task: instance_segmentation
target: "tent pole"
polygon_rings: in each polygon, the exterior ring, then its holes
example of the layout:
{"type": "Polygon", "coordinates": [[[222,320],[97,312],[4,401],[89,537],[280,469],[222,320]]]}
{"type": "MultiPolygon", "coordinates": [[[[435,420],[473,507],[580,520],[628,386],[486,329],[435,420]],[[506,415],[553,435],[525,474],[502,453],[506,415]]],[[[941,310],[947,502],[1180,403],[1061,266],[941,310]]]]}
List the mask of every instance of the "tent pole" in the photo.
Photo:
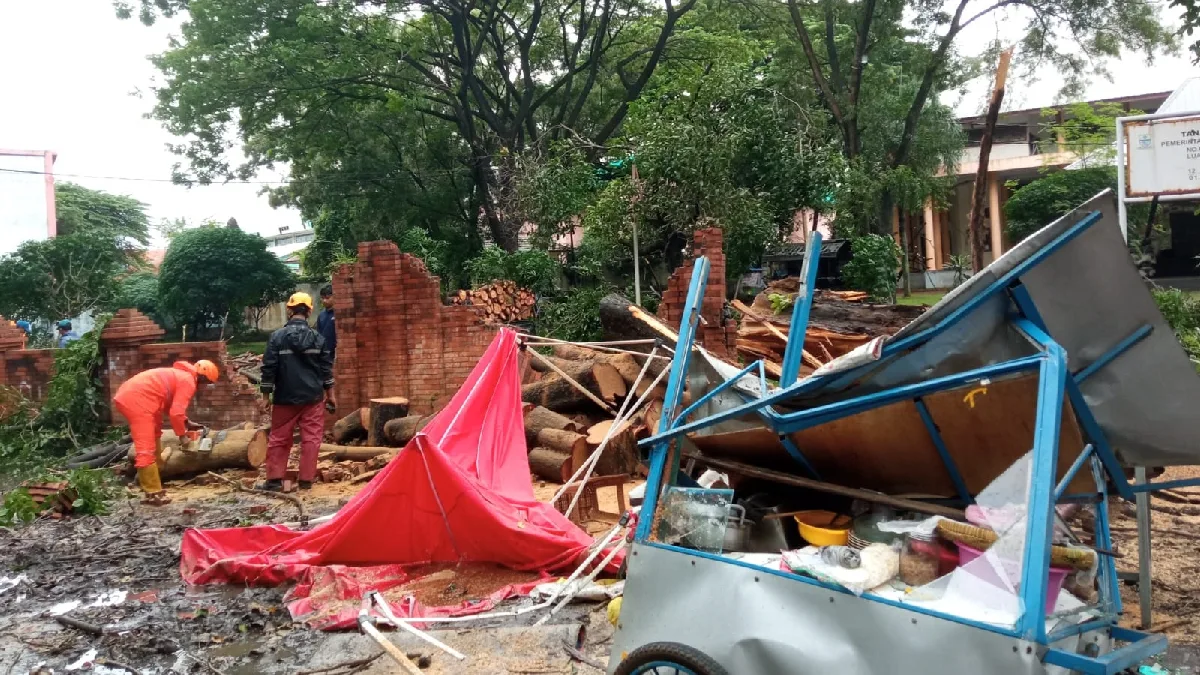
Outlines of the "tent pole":
{"type": "MultiPolygon", "coordinates": [[[[1138,535],[1138,581],[1141,622],[1141,629],[1148,629],[1151,625],[1152,604],[1151,553],[1150,496],[1148,492],[1141,491],[1136,494],[1136,515],[1138,535]]],[[[1145,466],[1136,466],[1135,471],[1135,482],[1139,485],[1147,484],[1147,474],[1145,466]]]]}

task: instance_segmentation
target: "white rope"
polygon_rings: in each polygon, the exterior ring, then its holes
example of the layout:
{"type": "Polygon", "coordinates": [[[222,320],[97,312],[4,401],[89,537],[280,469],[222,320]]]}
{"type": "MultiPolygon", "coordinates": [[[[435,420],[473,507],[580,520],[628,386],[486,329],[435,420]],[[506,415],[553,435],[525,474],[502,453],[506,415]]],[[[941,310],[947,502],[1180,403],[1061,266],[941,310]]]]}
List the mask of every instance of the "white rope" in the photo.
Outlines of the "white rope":
{"type": "Polygon", "coordinates": [[[588,345],[585,343],[574,343],[559,341],[546,341],[549,339],[535,338],[525,339],[525,344],[531,347],[560,345],[583,346],[593,350],[624,354],[628,354],[637,357],[665,360],[670,360],[668,356],[658,356],[648,357],[648,354],[644,352],[594,345],[588,345]]]}
{"type": "MultiPolygon", "coordinates": [[[[584,465],[588,468],[579,482],[579,486],[571,503],[564,515],[569,517],[582,495],[586,484],[598,464],[601,454],[606,447],[608,442],[615,434],[615,430],[636,413],[648,398],[668,371],[664,369],[659,374],[651,385],[645,391],[624,419],[614,421],[602,443],[584,465]]],[[[629,399],[625,399],[627,404],[629,399]]]]}
{"type": "MultiPolygon", "coordinates": [[[[615,435],[616,430],[636,412],[637,406],[626,414],[631,398],[627,397],[623,402],[600,444],[564,485],[560,487],[551,501],[551,504],[564,494],[569,485],[573,483],[588,464],[594,462],[606,447],[611,437],[615,435]]],[[[634,392],[642,380],[649,367],[650,360],[646,361],[631,387],[634,392]]],[[[569,516],[582,493],[582,484],[564,515],[569,516]]],[[[644,392],[648,393],[654,389],[653,385],[644,392]]],[[[652,356],[655,350],[651,350],[652,356]]]]}

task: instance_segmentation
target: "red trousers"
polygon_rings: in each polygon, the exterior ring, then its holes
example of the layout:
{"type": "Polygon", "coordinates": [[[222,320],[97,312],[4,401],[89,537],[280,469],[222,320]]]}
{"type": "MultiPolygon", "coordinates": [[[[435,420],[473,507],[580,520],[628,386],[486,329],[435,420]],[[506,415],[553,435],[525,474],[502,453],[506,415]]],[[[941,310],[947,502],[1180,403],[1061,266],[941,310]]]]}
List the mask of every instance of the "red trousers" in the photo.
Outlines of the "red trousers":
{"type": "Polygon", "coordinates": [[[324,431],[324,400],[304,405],[272,405],[266,475],[267,479],[284,479],[292,444],[294,428],[299,424],[301,437],[301,450],[298,477],[301,481],[312,482],[315,477],[318,454],[324,431]]]}

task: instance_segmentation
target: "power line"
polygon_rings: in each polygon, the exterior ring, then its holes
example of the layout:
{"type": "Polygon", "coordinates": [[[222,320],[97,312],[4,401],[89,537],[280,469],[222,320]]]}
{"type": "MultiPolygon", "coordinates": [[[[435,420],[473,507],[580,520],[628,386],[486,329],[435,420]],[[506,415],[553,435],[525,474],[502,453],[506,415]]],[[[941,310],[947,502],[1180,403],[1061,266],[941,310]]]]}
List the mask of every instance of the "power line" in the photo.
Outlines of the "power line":
{"type": "MultiPolygon", "coordinates": [[[[353,178],[329,179],[285,179],[272,181],[260,180],[226,180],[218,182],[202,183],[206,186],[219,185],[276,185],[305,184],[350,184],[370,180],[393,179],[397,177],[386,174],[363,175],[353,178]]],[[[0,172],[9,173],[82,179],[126,181],[131,182],[149,182],[179,184],[172,179],[143,177],[109,176],[88,175],[16,169],[0,167],[0,172]]]]}

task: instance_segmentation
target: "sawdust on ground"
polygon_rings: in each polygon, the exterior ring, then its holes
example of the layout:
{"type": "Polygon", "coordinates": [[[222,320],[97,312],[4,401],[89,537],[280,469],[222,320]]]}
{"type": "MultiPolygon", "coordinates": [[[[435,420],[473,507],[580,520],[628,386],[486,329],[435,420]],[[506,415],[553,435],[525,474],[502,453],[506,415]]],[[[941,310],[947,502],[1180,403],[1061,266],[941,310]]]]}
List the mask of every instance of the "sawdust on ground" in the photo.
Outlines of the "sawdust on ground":
{"type": "MultiPolygon", "coordinates": [[[[1151,543],[1152,599],[1151,630],[1165,633],[1171,642],[1178,644],[1200,644],[1200,508],[1185,509],[1198,515],[1177,515],[1154,509],[1151,513],[1151,543]]],[[[1117,571],[1137,574],[1138,556],[1135,505],[1114,499],[1111,506],[1114,544],[1120,557],[1117,561],[1117,571]]],[[[1121,595],[1124,612],[1121,622],[1123,626],[1137,627],[1142,624],[1137,583],[1121,583],[1121,595]]],[[[1200,478],[1200,467],[1170,467],[1157,481],[1200,478]]],[[[1184,488],[1170,491],[1187,497],[1200,507],[1200,488],[1184,488]]],[[[1152,496],[1152,506],[1178,510],[1187,505],[1152,496]]]]}

